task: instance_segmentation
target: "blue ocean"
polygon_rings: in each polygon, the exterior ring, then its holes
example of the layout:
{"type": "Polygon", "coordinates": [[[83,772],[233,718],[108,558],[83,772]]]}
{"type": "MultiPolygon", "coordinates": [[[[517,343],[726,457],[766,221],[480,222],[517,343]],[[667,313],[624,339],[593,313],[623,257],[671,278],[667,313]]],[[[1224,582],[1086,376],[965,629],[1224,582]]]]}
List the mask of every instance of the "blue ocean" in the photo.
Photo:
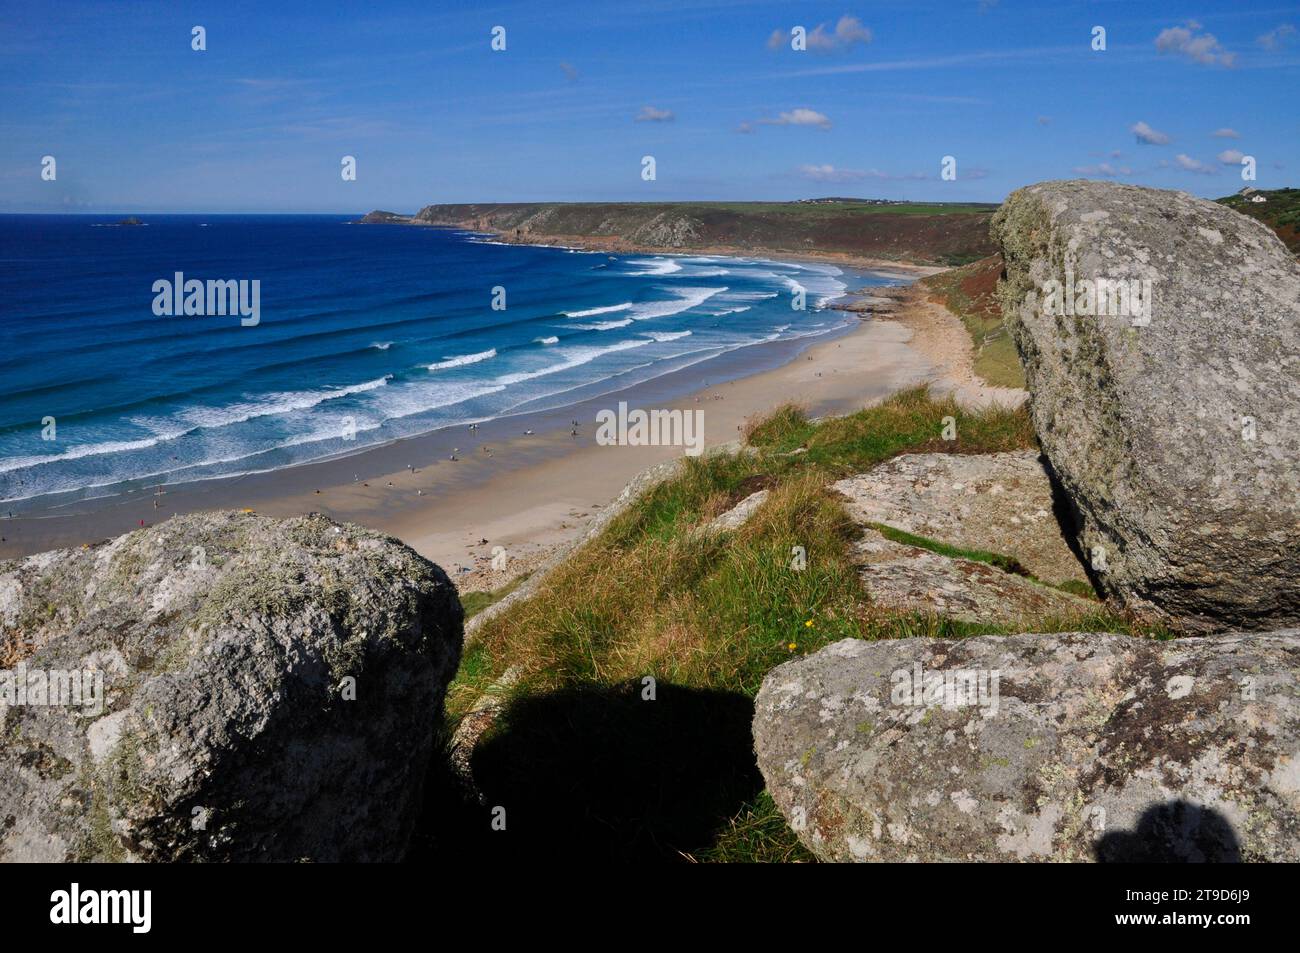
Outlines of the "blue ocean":
{"type": "Polygon", "coordinates": [[[351,224],[345,216],[167,216],[146,216],[144,225],[118,225],[119,216],[0,216],[0,330],[0,500],[13,503],[53,494],[100,497],[136,487],[276,469],[455,425],[564,406],[756,344],[828,334],[855,319],[825,306],[851,286],[888,282],[826,264],[684,255],[621,255],[493,242],[489,236],[432,227],[351,224]],[[180,272],[187,279],[260,282],[260,321],[245,327],[239,315],[156,315],[154,284],[180,272]],[[796,289],[805,289],[806,310],[790,307],[796,289]]]}

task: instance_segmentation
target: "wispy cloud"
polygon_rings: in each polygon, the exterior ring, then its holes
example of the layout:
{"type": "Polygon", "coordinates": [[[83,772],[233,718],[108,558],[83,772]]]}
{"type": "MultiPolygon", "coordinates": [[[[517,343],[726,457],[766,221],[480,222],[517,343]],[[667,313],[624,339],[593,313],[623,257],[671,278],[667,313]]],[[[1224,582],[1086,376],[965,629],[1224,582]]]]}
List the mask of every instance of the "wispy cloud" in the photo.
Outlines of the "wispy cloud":
{"type": "Polygon", "coordinates": [[[875,168],[863,170],[836,167],[829,164],[804,164],[796,172],[802,177],[810,180],[822,182],[841,182],[859,181],[867,179],[884,180],[923,180],[931,177],[924,173],[914,173],[898,174],[885,172],[875,168]]]}
{"type": "Polygon", "coordinates": [[[1139,144],[1158,145],[1165,145],[1171,141],[1170,136],[1153,128],[1144,121],[1139,121],[1130,127],[1139,144]]]}
{"type": "Polygon", "coordinates": [[[1216,157],[1218,161],[1225,165],[1239,165],[1244,157],[1244,155],[1240,150],[1234,149],[1229,149],[1221,152],[1216,157]]]}
{"type": "Polygon", "coordinates": [[[675,114],[669,110],[660,109],[647,105],[642,107],[641,111],[635,118],[635,122],[672,122],[675,118],[675,114]]]}
{"type": "Polygon", "coordinates": [[[782,76],[793,77],[866,72],[884,72],[938,69],[1025,60],[1039,60],[1045,63],[1052,63],[1062,57],[1081,54],[1077,45],[1065,46],[1028,48],[1016,50],[996,50],[957,54],[951,56],[848,64],[813,68],[788,72],[782,76]]]}
{"type": "Polygon", "coordinates": [[[1133,170],[1127,166],[1114,166],[1106,162],[1094,165],[1075,166],[1073,170],[1075,173],[1087,176],[1099,176],[1109,178],[1132,175],[1133,170]]]}
{"type": "Polygon", "coordinates": [[[758,123],[764,125],[778,125],[811,126],[825,130],[829,130],[831,126],[831,120],[825,115],[809,108],[797,108],[790,111],[780,113],[777,118],[767,118],[759,119],[758,123]]]}
{"type": "Polygon", "coordinates": [[[260,90],[293,88],[304,84],[306,80],[271,77],[242,77],[234,79],[236,83],[242,86],[260,90]]]}
{"type": "Polygon", "coordinates": [[[1236,130],[1229,127],[1223,127],[1216,130],[1212,134],[1212,136],[1218,138],[1230,138],[1235,139],[1240,138],[1240,134],[1236,130]]]}
{"type": "Polygon", "coordinates": [[[1230,67],[1235,66],[1236,54],[1225,50],[1215,36],[1207,32],[1198,33],[1202,25],[1194,20],[1187,20],[1183,25],[1164,29],[1156,36],[1155,45],[1160,53],[1179,55],[1202,65],[1230,67]]]}
{"type": "Polygon", "coordinates": [[[578,70],[571,64],[567,62],[561,62],[559,65],[565,76],[570,81],[576,81],[579,76],[578,70]]]}
{"type": "Polygon", "coordinates": [[[823,182],[840,182],[857,181],[867,177],[867,172],[860,170],[838,168],[829,164],[816,165],[806,164],[799,167],[798,171],[801,176],[811,180],[823,182]]]}
{"type": "Polygon", "coordinates": [[[1285,23],[1258,37],[1256,42],[1261,47],[1269,51],[1277,50],[1296,34],[1296,27],[1289,23],[1285,23]]]}
{"type": "MultiPolygon", "coordinates": [[[[856,45],[870,43],[873,39],[872,31],[863,25],[857,17],[846,14],[839,19],[832,29],[825,23],[819,24],[814,30],[806,35],[806,48],[811,51],[827,53],[846,50],[856,45]]],[[[791,33],[778,28],[773,31],[767,42],[768,49],[779,49],[787,45],[791,39],[791,33]]]]}
{"type": "Polygon", "coordinates": [[[273,128],[287,135],[309,140],[354,140],[390,136],[398,131],[398,127],[391,121],[362,116],[356,117],[347,116],[313,119],[278,125],[273,128]]]}

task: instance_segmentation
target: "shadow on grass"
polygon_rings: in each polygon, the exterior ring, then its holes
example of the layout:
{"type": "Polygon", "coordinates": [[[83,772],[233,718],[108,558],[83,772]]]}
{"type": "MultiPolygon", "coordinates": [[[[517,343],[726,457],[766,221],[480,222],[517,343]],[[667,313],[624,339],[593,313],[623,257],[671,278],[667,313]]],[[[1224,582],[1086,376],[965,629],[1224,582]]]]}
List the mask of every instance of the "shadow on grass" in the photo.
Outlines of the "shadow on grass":
{"type": "Polygon", "coordinates": [[[642,700],[642,685],[635,683],[609,687],[585,687],[516,700],[474,750],[473,771],[484,805],[457,796],[440,757],[430,775],[427,807],[409,860],[552,859],[558,855],[596,860],[670,860],[708,848],[733,816],[764,787],[752,753],[752,701],[743,695],[658,684],[655,701],[642,700]],[[504,808],[505,831],[492,828],[496,808],[504,808]]]}

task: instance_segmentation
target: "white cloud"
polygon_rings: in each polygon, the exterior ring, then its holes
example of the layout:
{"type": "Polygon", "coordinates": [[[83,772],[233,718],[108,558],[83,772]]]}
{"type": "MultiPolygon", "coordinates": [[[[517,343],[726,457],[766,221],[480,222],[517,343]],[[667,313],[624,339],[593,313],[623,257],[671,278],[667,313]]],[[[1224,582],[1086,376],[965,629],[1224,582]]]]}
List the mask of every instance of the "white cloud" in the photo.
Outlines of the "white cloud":
{"type": "Polygon", "coordinates": [[[647,105],[642,107],[641,112],[635,117],[635,121],[640,122],[669,122],[674,120],[675,116],[672,111],[659,109],[652,106],[647,105]]]}
{"type": "Polygon", "coordinates": [[[1170,136],[1153,128],[1144,121],[1139,121],[1129,128],[1134,133],[1139,144],[1164,145],[1170,143],[1170,136]]]}
{"type": "Polygon", "coordinates": [[[814,126],[827,130],[831,127],[831,122],[828,117],[821,113],[807,108],[797,108],[790,111],[780,113],[776,119],[760,119],[759,123],[766,125],[785,125],[814,126]]]}
{"type": "Polygon", "coordinates": [[[1188,20],[1181,26],[1167,28],[1161,31],[1154,42],[1159,53],[1168,53],[1183,56],[1195,62],[1205,65],[1231,67],[1235,65],[1236,54],[1225,50],[1213,34],[1196,32],[1201,29],[1201,24],[1193,20],[1188,20]]]}
{"type": "Polygon", "coordinates": [[[1216,158],[1223,164],[1228,165],[1239,165],[1244,156],[1241,151],[1234,149],[1228,149],[1218,154],[1216,158]]]}
{"type": "MultiPolygon", "coordinates": [[[[848,49],[857,44],[866,44],[873,41],[872,31],[863,25],[857,17],[846,14],[839,19],[833,28],[829,28],[827,23],[820,24],[806,35],[806,46],[808,50],[820,52],[834,52],[848,49]]],[[[791,38],[789,31],[775,29],[769,37],[767,43],[768,49],[780,49],[789,43],[791,38]]]]}
{"type": "MultiPolygon", "coordinates": [[[[1181,153],[1176,155],[1173,164],[1183,170],[1203,174],[1215,174],[1216,170],[1212,167],[1200,161],[1181,153]]],[[[1162,160],[1162,166],[1168,167],[1171,164],[1162,160]]]]}
{"type": "Polygon", "coordinates": [[[1258,37],[1257,42],[1259,46],[1270,51],[1278,49],[1292,36],[1297,32],[1295,26],[1289,23],[1280,25],[1273,30],[1258,37]]]}
{"type": "Polygon", "coordinates": [[[740,123],[736,130],[736,132],[744,134],[752,134],[754,131],[752,124],[748,120],[740,123]]]}
{"type": "MultiPolygon", "coordinates": [[[[799,167],[798,174],[805,178],[823,182],[840,182],[859,181],[865,179],[888,180],[919,180],[931,178],[925,173],[894,174],[873,168],[865,170],[838,168],[828,164],[806,164],[799,167]]],[[[981,174],[969,174],[965,177],[982,178],[988,174],[983,170],[976,170],[981,174]]]]}
{"type": "Polygon", "coordinates": [[[816,165],[806,164],[799,167],[799,174],[806,178],[816,181],[827,182],[841,182],[856,181],[866,178],[869,173],[859,170],[837,168],[829,164],[816,165]]]}
{"type": "Polygon", "coordinates": [[[1235,139],[1240,138],[1240,134],[1234,129],[1228,127],[1224,127],[1216,130],[1212,135],[1218,138],[1230,138],[1235,139]]]}

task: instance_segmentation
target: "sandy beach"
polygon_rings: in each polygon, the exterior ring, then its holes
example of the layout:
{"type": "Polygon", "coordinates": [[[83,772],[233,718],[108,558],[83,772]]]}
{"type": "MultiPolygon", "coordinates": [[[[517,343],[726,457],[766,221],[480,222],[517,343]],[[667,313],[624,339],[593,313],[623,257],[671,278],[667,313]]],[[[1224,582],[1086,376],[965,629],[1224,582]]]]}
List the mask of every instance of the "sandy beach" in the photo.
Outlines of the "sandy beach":
{"type": "Polygon", "coordinates": [[[987,399],[969,373],[969,340],[956,317],[925,301],[919,289],[909,289],[888,317],[867,317],[845,332],[823,338],[801,352],[772,350],[764,359],[777,365],[752,373],[755,354],[711,362],[550,412],[507,417],[481,424],[477,430],[446,430],[389,444],[354,455],[271,472],[138,491],[91,503],[79,503],[4,520],[0,557],[8,558],[98,541],[183,512],[241,507],[281,518],[314,511],[388,532],[445,568],[464,590],[492,589],[529,570],[557,546],[580,535],[588,523],[640,470],[683,454],[681,446],[597,446],[595,413],[625,400],[632,407],[702,411],[706,447],[734,441],[747,420],[794,401],[814,416],[852,412],[922,380],[976,401],[987,399]],[[492,569],[492,556],[505,554],[505,569],[492,569]]]}

